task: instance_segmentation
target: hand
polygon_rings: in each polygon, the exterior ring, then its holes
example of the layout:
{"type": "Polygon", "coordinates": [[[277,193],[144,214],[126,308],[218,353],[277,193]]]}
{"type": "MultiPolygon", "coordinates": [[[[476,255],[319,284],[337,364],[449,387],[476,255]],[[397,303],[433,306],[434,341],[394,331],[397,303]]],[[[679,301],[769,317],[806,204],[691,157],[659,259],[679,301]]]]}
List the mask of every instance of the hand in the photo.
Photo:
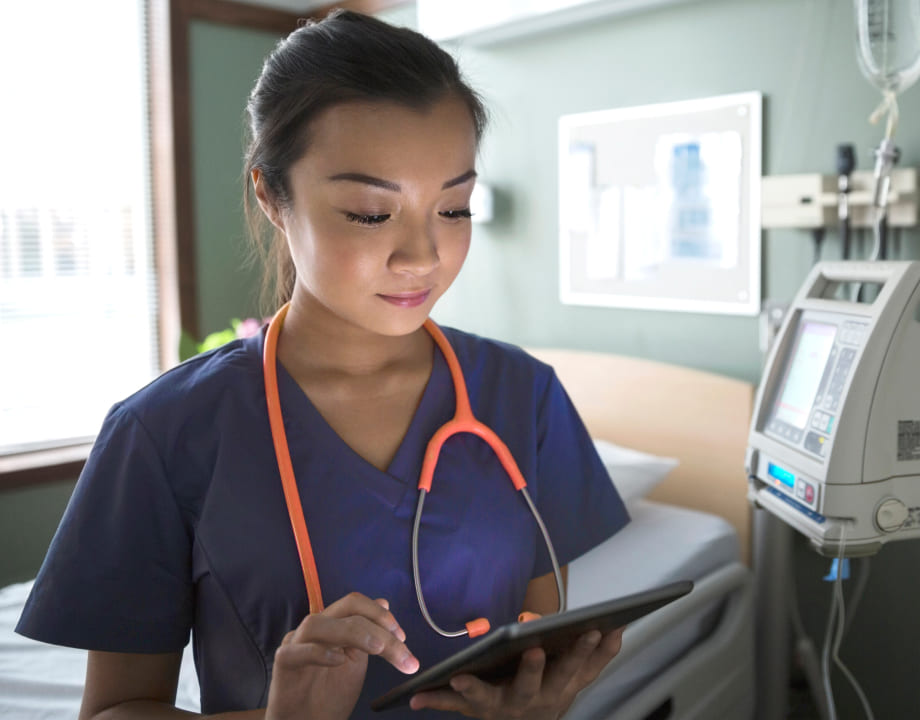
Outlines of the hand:
{"type": "Polygon", "coordinates": [[[465,715],[486,720],[502,720],[525,717],[529,720],[556,720],[568,709],[578,692],[595,680],[602,670],[621,649],[623,627],[604,635],[595,630],[581,636],[571,649],[547,666],[545,653],[540,647],[524,651],[515,679],[506,684],[490,685],[471,675],[459,675],[450,680],[451,689],[426,692],[415,695],[410,702],[412,709],[429,708],[459,712],[465,715]]]}
{"type": "Polygon", "coordinates": [[[276,652],[265,720],[285,720],[289,718],[309,718],[313,720],[340,720],[348,717],[357,701],[364,682],[369,655],[379,655],[405,674],[418,671],[419,663],[405,644],[405,634],[389,610],[387,600],[373,600],[358,593],[351,593],[332,604],[322,612],[308,615],[297,628],[286,635],[276,652]]]}

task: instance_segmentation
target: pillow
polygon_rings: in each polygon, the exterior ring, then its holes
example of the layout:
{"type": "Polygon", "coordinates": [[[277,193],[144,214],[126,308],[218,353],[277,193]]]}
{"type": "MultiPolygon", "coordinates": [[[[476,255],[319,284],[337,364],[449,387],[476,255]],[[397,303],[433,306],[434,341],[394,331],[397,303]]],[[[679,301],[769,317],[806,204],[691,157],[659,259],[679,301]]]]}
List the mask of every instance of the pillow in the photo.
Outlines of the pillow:
{"type": "Polygon", "coordinates": [[[601,439],[594,439],[594,445],[623,501],[627,504],[645,496],[667,476],[680,462],[674,458],[653,455],[637,450],[620,446],[601,439]]]}

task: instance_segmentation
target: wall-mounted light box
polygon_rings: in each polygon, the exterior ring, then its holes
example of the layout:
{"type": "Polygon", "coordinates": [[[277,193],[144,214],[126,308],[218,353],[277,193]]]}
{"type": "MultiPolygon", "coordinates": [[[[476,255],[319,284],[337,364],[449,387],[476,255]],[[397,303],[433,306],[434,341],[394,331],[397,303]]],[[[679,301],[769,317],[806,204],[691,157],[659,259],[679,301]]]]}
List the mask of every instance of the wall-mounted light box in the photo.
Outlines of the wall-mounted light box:
{"type": "Polygon", "coordinates": [[[559,119],[560,300],[567,304],[747,315],[756,315],[760,311],[761,239],[760,206],[762,96],[758,91],[689,100],[565,115],[559,119]]]}
{"type": "Polygon", "coordinates": [[[437,41],[462,40],[474,45],[484,45],[536,33],[559,29],[573,24],[586,22],[604,17],[648,10],[664,6],[692,2],[697,0],[465,0],[461,2],[446,2],[442,0],[417,0],[417,18],[419,31],[437,41]]]}

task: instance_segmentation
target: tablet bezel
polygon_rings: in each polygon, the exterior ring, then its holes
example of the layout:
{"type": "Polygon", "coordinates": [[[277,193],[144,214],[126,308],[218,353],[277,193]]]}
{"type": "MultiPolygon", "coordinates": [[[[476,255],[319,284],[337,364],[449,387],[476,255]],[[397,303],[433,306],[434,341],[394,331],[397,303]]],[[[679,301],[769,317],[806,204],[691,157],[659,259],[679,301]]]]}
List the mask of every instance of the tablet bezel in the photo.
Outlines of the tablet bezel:
{"type": "Polygon", "coordinates": [[[689,593],[693,587],[693,581],[683,580],[629,595],[523,623],[509,623],[494,630],[481,639],[415,676],[372,701],[371,708],[377,712],[404,704],[416,693],[448,686],[449,679],[460,674],[472,674],[486,681],[496,681],[515,673],[521,653],[532,647],[545,647],[548,659],[572,645],[577,638],[585,633],[595,629],[605,632],[621,627],[689,593]]]}

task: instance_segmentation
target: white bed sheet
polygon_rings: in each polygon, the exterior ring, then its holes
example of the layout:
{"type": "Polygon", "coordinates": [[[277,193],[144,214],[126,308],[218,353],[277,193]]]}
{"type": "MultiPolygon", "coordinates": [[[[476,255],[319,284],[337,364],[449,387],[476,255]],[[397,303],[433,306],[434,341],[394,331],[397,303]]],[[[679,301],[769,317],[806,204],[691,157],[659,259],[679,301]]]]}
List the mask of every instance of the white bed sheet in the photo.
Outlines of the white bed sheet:
{"type": "MultiPolygon", "coordinates": [[[[569,607],[573,608],[637,592],[679,580],[700,580],[716,570],[740,560],[740,543],[734,527],[721,517],[693,510],[646,500],[638,500],[628,506],[632,521],[617,534],[569,565],[568,587],[569,607]]],[[[614,708],[680,658],[698,642],[710,634],[718,622],[723,602],[714,602],[682,618],[664,637],[638,650],[632,660],[611,673],[604,673],[596,683],[582,693],[571,714],[574,718],[598,716],[599,708],[614,708]]],[[[623,640],[624,648],[630,645],[631,633],[628,627],[623,640]]]]}
{"type": "MultiPolygon", "coordinates": [[[[87,651],[39,643],[19,635],[13,632],[32,584],[26,582],[0,588],[0,718],[7,720],[74,720],[79,712],[86,667],[87,651]]],[[[198,686],[190,644],[184,654],[177,695],[177,707],[197,712],[200,706],[198,686]]]]}
{"type": "Polygon", "coordinates": [[[627,505],[632,521],[614,536],[570,564],[568,606],[574,608],[609,598],[614,598],[678,580],[695,580],[728,563],[740,559],[740,543],[734,528],[723,518],[703,512],[647,500],[638,500],[627,505]]]}

